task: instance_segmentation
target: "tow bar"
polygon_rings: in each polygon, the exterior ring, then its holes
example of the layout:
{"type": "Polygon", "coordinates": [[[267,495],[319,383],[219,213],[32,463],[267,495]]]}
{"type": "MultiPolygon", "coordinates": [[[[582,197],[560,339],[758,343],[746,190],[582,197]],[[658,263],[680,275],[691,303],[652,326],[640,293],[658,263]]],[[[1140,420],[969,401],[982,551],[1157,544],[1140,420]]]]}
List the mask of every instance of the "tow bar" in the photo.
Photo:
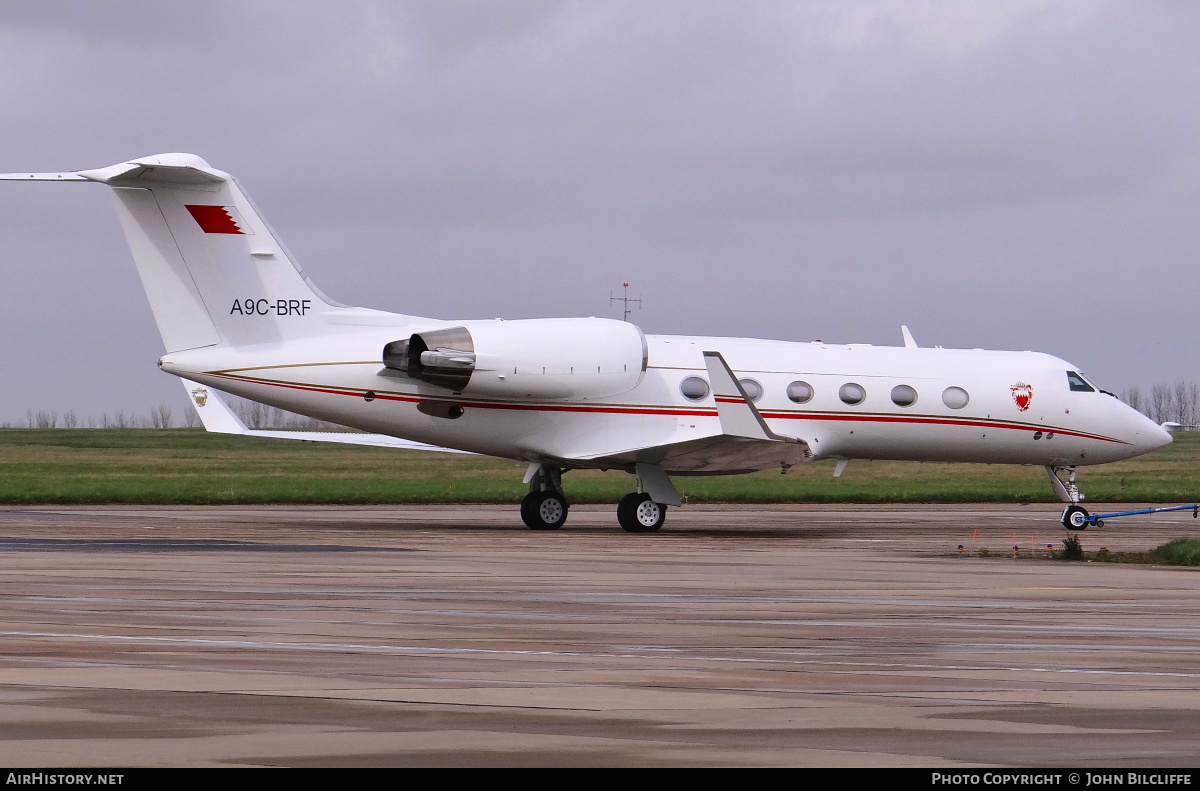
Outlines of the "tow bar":
{"type": "Polygon", "coordinates": [[[1083,508],[1077,505],[1068,506],[1064,511],[1061,520],[1064,527],[1070,530],[1084,530],[1090,525],[1102,527],[1105,519],[1115,518],[1135,515],[1139,515],[1192,510],[1192,518],[1197,518],[1200,513],[1200,503],[1168,507],[1153,508],[1097,514],[1090,514],[1083,508]]]}

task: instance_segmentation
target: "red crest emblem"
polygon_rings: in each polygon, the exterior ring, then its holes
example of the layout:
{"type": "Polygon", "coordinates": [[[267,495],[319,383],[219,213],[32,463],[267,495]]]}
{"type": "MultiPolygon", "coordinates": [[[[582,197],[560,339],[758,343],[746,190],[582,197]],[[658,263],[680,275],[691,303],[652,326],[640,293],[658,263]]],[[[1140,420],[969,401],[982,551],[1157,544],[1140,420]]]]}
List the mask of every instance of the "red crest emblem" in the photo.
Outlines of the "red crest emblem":
{"type": "Polygon", "coordinates": [[[1032,400],[1032,386],[1021,382],[1019,382],[1010,388],[1014,400],[1019,410],[1023,412],[1028,409],[1032,400]]]}

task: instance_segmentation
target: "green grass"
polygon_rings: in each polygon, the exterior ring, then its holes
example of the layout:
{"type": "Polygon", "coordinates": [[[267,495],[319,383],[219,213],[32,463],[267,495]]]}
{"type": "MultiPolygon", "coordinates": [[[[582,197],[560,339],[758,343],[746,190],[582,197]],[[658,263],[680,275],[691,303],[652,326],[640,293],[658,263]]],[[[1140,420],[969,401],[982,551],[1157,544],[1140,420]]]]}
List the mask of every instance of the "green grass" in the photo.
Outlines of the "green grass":
{"type": "MultiPolygon", "coordinates": [[[[56,430],[0,429],[0,504],[174,503],[179,504],[294,503],[516,503],[522,498],[525,463],[479,457],[208,434],[200,430],[56,430]]],[[[854,461],[839,480],[832,477],[833,462],[819,462],[794,468],[785,476],[773,471],[743,476],[678,477],[676,483],[692,503],[798,503],[1056,502],[1042,468],[998,465],[854,461]]],[[[1080,470],[1080,482],[1090,502],[1195,502],[1200,496],[1200,434],[1181,434],[1174,444],[1139,459],[1080,470]]],[[[623,472],[571,471],[563,480],[572,501],[612,503],[634,488],[633,477],[623,472]]]]}
{"type": "Polygon", "coordinates": [[[1192,538],[1179,538],[1164,544],[1147,553],[1155,559],[1150,562],[1160,563],[1166,565],[1193,566],[1200,566],[1200,539],[1192,538]]]}
{"type": "Polygon", "coordinates": [[[1183,566],[1200,566],[1200,539],[1187,537],[1175,539],[1148,551],[1111,551],[1104,547],[1093,553],[1082,553],[1078,556],[1069,556],[1066,545],[1062,552],[1057,553],[1057,560],[1082,560],[1099,562],[1183,566]]]}

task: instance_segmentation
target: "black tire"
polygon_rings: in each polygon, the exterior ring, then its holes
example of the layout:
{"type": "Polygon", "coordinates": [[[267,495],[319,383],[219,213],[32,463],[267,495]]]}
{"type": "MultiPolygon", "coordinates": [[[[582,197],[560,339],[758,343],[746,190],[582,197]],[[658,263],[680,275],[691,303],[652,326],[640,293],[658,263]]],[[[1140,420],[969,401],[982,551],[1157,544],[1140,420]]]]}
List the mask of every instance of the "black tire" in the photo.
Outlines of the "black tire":
{"type": "Polygon", "coordinates": [[[654,502],[647,493],[631,493],[622,498],[617,507],[617,515],[619,523],[624,530],[631,533],[648,533],[657,532],[662,526],[665,520],[667,506],[654,502]]]}
{"type": "Polygon", "coordinates": [[[1066,529],[1076,531],[1085,530],[1088,526],[1088,512],[1083,508],[1077,505],[1070,505],[1064,511],[1061,520],[1061,522],[1066,529]]]}
{"type": "Polygon", "coordinates": [[[565,523],[568,513],[568,505],[564,497],[557,492],[549,491],[530,492],[522,501],[520,509],[522,520],[527,527],[534,530],[557,530],[565,523]]]}

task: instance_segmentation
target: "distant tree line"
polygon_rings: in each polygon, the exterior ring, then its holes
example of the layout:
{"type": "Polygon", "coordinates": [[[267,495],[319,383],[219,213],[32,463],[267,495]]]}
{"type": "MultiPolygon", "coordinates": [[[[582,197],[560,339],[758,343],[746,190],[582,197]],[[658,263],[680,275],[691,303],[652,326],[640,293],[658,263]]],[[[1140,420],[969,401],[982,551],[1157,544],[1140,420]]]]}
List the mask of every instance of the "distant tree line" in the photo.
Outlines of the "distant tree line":
{"type": "MultiPolygon", "coordinates": [[[[0,424],[0,428],[73,429],[81,428],[98,429],[164,429],[178,427],[200,427],[199,417],[190,405],[183,410],[181,419],[175,420],[173,409],[162,404],[146,414],[118,411],[114,414],[104,413],[98,418],[90,414],[81,420],[73,409],[62,413],[46,409],[28,410],[26,421],[6,421],[0,424]]],[[[251,429],[306,430],[347,430],[346,427],[300,415],[274,407],[227,395],[226,400],[234,412],[251,429]]]]}
{"type": "Polygon", "coordinates": [[[1174,422],[1195,430],[1200,422],[1200,386],[1197,382],[1180,380],[1173,384],[1155,384],[1146,392],[1137,387],[1132,387],[1122,392],[1120,397],[1125,403],[1146,415],[1157,423],[1174,422]]]}
{"type": "MultiPolygon", "coordinates": [[[[62,413],[46,409],[28,410],[26,421],[6,421],[0,424],[0,428],[74,429],[79,428],[170,428],[174,426],[171,407],[161,405],[146,415],[141,415],[119,411],[114,414],[104,413],[98,418],[93,414],[81,419],[72,409],[62,413]]],[[[192,411],[188,410],[179,425],[186,426],[199,426],[198,418],[192,411]]]]}

